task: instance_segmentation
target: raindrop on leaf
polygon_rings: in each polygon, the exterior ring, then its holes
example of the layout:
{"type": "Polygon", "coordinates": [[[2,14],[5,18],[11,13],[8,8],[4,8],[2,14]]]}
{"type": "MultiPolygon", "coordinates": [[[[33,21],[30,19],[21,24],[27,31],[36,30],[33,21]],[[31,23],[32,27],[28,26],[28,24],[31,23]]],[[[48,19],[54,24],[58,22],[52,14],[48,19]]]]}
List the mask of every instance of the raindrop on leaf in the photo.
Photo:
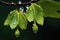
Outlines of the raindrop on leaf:
{"type": "Polygon", "coordinates": [[[28,9],[29,7],[27,4],[26,8],[28,9]]]}
{"type": "Polygon", "coordinates": [[[24,9],[22,6],[20,9],[23,13],[24,9]]]}
{"type": "Polygon", "coordinates": [[[15,23],[14,24],[15,26],[15,23]]]}

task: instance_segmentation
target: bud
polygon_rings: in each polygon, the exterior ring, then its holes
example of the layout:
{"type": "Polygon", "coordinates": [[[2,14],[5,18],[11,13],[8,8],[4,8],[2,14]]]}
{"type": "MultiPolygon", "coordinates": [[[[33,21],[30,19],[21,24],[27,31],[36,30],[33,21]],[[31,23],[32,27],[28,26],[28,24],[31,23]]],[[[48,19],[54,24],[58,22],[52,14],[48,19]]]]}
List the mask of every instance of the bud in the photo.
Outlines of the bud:
{"type": "Polygon", "coordinates": [[[15,32],[15,36],[18,37],[19,37],[20,33],[21,32],[17,29],[15,32]]]}
{"type": "Polygon", "coordinates": [[[35,24],[34,23],[32,29],[34,33],[37,33],[38,31],[38,26],[35,24]]]}

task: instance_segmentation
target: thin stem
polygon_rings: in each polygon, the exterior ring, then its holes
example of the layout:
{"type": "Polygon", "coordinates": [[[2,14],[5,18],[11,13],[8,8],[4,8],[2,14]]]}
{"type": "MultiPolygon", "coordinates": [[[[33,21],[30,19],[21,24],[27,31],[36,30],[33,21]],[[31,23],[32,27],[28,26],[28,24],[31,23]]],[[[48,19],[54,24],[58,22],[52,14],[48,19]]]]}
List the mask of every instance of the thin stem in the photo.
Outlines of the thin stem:
{"type": "Polygon", "coordinates": [[[28,2],[26,2],[19,4],[13,3],[15,2],[11,3],[3,1],[0,0],[0,3],[7,5],[19,6],[24,5],[25,5],[37,2],[37,0],[28,2]]]}

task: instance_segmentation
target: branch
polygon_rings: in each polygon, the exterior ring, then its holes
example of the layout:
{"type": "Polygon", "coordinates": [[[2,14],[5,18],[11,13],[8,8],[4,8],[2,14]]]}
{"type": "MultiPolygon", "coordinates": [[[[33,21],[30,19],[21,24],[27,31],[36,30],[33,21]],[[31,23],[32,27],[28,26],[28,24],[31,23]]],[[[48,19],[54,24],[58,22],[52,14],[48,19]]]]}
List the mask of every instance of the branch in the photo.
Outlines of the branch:
{"type": "Polygon", "coordinates": [[[17,6],[26,5],[37,2],[37,0],[32,1],[28,2],[20,3],[17,4],[13,2],[9,3],[9,2],[2,1],[0,0],[1,5],[2,4],[8,5],[12,6],[10,5],[17,6]]]}

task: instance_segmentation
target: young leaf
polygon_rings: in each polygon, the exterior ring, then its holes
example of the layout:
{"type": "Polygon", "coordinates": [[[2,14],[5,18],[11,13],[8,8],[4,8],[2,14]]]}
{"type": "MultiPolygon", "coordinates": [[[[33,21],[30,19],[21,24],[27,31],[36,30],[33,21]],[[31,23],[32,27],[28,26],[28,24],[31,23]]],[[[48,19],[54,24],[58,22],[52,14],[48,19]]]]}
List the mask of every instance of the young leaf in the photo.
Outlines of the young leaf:
{"type": "Polygon", "coordinates": [[[38,24],[43,25],[44,21],[44,17],[40,14],[36,14],[35,17],[36,15],[35,19],[38,24]]]}
{"type": "Polygon", "coordinates": [[[34,17],[37,23],[41,25],[43,25],[44,19],[43,15],[43,11],[41,7],[36,4],[32,5],[34,6],[34,17]]]}
{"type": "Polygon", "coordinates": [[[19,37],[20,33],[21,32],[17,29],[15,32],[15,36],[18,37],[19,37]]]}
{"type": "Polygon", "coordinates": [[[15,12],[11,20],[10,27],[11,29],[15,29],[17,26],[19,21],[18,16],[18,12],[16,11],[18,10],[14,11],[15,12]]]}
{"type": "Polygon", "coordinates": [[[34,33],[37,33],[38,31],[38,27],[34,22],[32,29],[34,33]]]}
{"type": "Polygon", "coordinates": [[[8,25],[7,26],[9,25],[14,14],[14,11],[11,11],[4,23],[4,25],[8,25]]]}
{"type": "Polygon", "coordinates": [[[40,1],[42,2],[37,2],[37,4],[41,6],[44,10],[44,16],[46,17],[59,18],[60,18],[60,14],[56,11],[59,10],[60,10],[60,3],[59,2],[51,1],[40,1]]]}
{"type": "Polygon", "coordinates": [[[34,17],[33,19],[33,11],[32,4],[26,11],[26,15],[27,19],[29,22],[33,21],[34,17]]]}
{"type": "Polygon", "coordinates": [[[27,22],[26,17],[23,13],[23,12],[20,11],[19,14],[20,12],[19,17],[19,26],[22,30],[26,30],[27,26],[27,22]]]}
{"type": "Polygon", "coordinates": [[[44,20],[43,15],[43,9],[38,5],[34,3],[32,3],[30,7],[27,11],[26,15],[28,20],[31,21],[36,20],[37,23],[41,25],[43,25],[44,20]]]}
{"type": "Polygon", "coordinates": [[[15,10],[15,12],[11,20],[10,27],[11,29],[15,29],[18,24],[19,20],[18,19],[18,14],[15,10]]]}

